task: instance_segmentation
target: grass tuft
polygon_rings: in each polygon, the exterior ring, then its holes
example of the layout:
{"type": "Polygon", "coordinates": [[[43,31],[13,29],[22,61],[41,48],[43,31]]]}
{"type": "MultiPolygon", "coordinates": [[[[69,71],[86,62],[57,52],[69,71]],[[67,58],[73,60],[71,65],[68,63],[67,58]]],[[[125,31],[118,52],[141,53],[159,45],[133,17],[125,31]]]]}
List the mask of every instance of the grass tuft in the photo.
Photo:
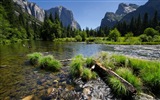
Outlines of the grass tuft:
{"type": "Polygon", "coordinates": [[[83,72],[83,70],[84,60],[82,55],[79,55],[75,56],[72,60],[72,61],[70,65],[70,72],[73,77],[78,77],[82,76],[83,72]]]}
{"type": "Polygon", "coordinates": [[[142,83],[140,79],[141,78],[136,77],[133,73],[131,69],[125,68],[118,68],[115,72],[123,78],[133,85],[138,91],[139,93],[141,91],[142,83]]]}
{"type": "Polygon", "coordinates": [[[42,54],[38,52],[33,52],[35,53],[29,54],[27,55],[29,59],[31,64],[33,65],[37,65],[38,64],[38,60],[42,57],[42,54]]]}
{"type": "Polygon", "coordinates": [[[92,73],[90,69],[86,68],[85,67],[83,71],[82,78],[83,80],[87,80],[87,81],[91,79],[92,77],[92,73]]]}
{"type": "Polygon", "coordinates": [[[40,67],[45,69],[46,70],[55,71],[59,71],[62,66],[62,65],[58,60],[54,59],[55,58],[51,55],[47,55],[49,56],[45,56],[40,59],[39,58],[39,63],[40,67]]]}
{"type": "Polygon", "coordinates": [[[85,62],[87,67],[89,67],[89,68],[93,66],[95,63],[94,59],[90,57],[87,57],[86,62],[85,62]]]}
{"type": "Polygon", "coordinates": [[[115,95],[120,96],[125,96],[129,93],[128,92],[126,88],[121,82],[121,81],[114,77],[110,77],[109,80],[109,84],[111,87],[115,95]]]}

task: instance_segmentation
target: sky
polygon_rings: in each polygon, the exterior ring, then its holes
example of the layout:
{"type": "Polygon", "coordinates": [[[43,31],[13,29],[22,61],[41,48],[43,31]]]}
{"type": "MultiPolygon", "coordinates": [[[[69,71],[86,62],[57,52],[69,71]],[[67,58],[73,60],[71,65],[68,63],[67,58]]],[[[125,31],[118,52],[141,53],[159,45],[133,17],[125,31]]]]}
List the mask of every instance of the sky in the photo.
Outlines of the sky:
{"type": "Polygon", "coordinates": [[[59,6],[63,6],[68,9],[72,11],[73,13],[74,18],[80,25],[82,29],[86,29],[87,26],[90,30],[91,28],[93,29],[98,28],[96,27],[100,26],[101,21],[104,17],[106,12],[116,12],[117,8],[118,10],[118,5],[121,3],[127,3],[127,4],[131,3],[139,5],[143,5],[149,0],[28,0],[29,2],[33,2],[35,3],[41,8],[45,10],[47,10],[54,7],[59,6]]]}

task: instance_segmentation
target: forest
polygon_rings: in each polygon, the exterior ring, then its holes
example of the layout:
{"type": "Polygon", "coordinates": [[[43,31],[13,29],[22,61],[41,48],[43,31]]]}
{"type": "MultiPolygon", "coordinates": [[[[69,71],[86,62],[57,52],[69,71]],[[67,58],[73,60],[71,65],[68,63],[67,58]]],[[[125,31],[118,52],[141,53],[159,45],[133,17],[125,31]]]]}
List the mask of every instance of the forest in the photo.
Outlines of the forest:
{"type": "Polygon", "coordinates": [[[108,41],[111,42],[129,42],[133,41],[144,42],[160,42],[160,23],[158,20],[157,11],[155,11],[154,17],[150,20],[147,13],[146,12],[144,16],[140,16],[140,13],[138,17],[139,18],[132,18],[130,22],[131,23],[121,22],[117,23],[113,28],[105,27],[101,27],[97,30],[86,27],[86,29],[74,29],[69,26],[68,27],[64,27],[57,14],[55,14],[54,18],[51,14],[49,15],[45,15],[44,23],[37,20],[32,16],[24,12],[17,6],[15,6],[12,0],[2,0],[2,5],[0,5],[0,22],[1,24],[0,29],[1,27],[0,34],[0,43],[3,44],[13,42],[18,42],[24,40],[41,40],[56,41],[54,40],[63,41],[82,41],[97,42],[99,43],[108,41]],[[96,38],[98,37],[103,37],[101,38],[96,38]]]}

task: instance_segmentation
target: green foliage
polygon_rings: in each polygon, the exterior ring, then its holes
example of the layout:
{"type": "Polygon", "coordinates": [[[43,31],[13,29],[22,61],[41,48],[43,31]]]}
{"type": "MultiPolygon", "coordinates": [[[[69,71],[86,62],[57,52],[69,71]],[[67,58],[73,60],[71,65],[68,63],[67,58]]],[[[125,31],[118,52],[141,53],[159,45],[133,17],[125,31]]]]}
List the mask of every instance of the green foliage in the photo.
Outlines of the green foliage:
{"type": "Polygon", "coordinates": [[[111,87],[115,95],[120,96],[125,96],[129,93],[128,92],[126,88],[121,82],[121,81],[114,77],[110,77],[109,80],[109,84],[111,87]]]}
{"type": "Polygon", "coordinates": [[[160,87],[160,62],[150,62],[148,66],[147,66],[141,70],[140,75],[142,79],[143,80],[145,85],[149,87],[149,89],[153,91],[155,93],[159,93],[160,87]]]}
{"type": "Polygon", "coordinates": [[[108,36],[108,40],[115,41],[115,42],[118,41],[118,40],[121,35],[119,31],[118,31],[116,27],[114,30],[111,30],[108,36]]]}
{"type": "Polygon", "coordinates": [[[42,57],[42,54],[38,52],[33,52],[35,53],[29,54],[27,55],[31,63],[31,64],[35,65],[38,64],[39,59],[42,57]]]}
{"type": "Polygon", "coordinates": [[[90,64],[92,63],[92,59],[91,58],[85,59],[84,58],[82,55],[79,55],[75,56],[73,59],[72,57],[72,61],[70,65],[70,74],[73,75],[71,76],[75,78],[82,77],[83,80],[87,81],[91,79],[95,79],[97,76],[97,74],[96,73],[91,71],[90,69],[86,68],[85,69],[85,65],[90,64]]]}
{"type": "Polygon", "coordinates": [[[45,56],[40,59],[39,58],[39,63],[40,67],[45,69],[46,70],[55,71],[59,71],[62,65],[62,64],[51,55],[47,55],[49,56],[45,56]]]}
{"type": "Polygon", "coordinates": [[[147,34],[143,34],[139,36],[141,42],[150,42],[152,39],[152,37],[150,36],[145,35],[147,34]]]}
{"type": "Polygon", "coordinates": [[[92,77],[92,73],[90,69],[86,68],[84,68],[83,71],[82,78],[83,80],[87,80],[87,81],[91,79],[92,77]]]}
{"type": "Polygon", "coordinates": [[[93,66],[95,62],[93,58],[91,57],[87,57],[86,62],[87,67],[92,67],[92,64],[93,66]]]}
{"type": "Polygon", "coordinates": [[[75,37],[76,41],[81,42],[82,41],[82,37],[79,35],[78,35],[75,37]]]}
{"type": "Polygon", "coordinates": [[[130,69],[126,68],[118,68],[115,72],[119,75],[130,83],[139,91],[141,91],[142,83],[140,79],[141,78],[139,78],[134,75],[133,74],[133,73],[130,69]]]}
{"type": "Polygon", "coordinates": [[[127,66],[128,64],[128,60],[126,56],[122,55],[118,55],[114,54],[113,56],[112,54],[112,57],[115,61],[115,63],[118,67],[119,65],[122,66],[127,66]]]}
{"type": "Polygon", "coordinates": [[[72,60],[72,61],[70,65],[70,72],[73,77],[78,77],[82,76],[83,72],[83,68],[84,60],[82,55],[79,55],[75,56],[72,60]]]}
{"type": "Polygon", "coordinates": [[[145,29],[143,34],[146,34],[148,36],[154,37],[154,36],[159,34],[158,31],[154,30],[156,29],[151,28],[147,28],[145,29]]]}
{"type": "Polygon", "coordinates": [[[128,40],[130,42],[132,40],[133,34],[132,32],[127,32],[129,33],[125,34],[125,39],[126,43],[128,40]]]}
{"type": "Polygon", "coordinates": [[[80,34],[80,35],[82,39],[82,41],[85,41],[87,37],[87,35],[85,31],[81,31],[80,34]]]}

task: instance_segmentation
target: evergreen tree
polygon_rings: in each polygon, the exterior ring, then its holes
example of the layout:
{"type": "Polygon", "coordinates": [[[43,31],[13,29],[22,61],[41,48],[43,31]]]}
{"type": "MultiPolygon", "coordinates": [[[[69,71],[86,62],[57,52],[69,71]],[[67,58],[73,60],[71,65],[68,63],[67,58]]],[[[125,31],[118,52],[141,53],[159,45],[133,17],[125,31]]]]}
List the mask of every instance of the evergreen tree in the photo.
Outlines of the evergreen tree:
{"type": "Polygon", "coordinates": [[[158,12],[156,10],[154,16],[152,20],[152,25],[154,29],[157,25],[158,27],[158,12]]]}
{"type": "Polygon", "coordinates": [[[143,30],[147,28],[148,26],[148,13],[146,13],[144,14],[143,23],[143,30]]]}

